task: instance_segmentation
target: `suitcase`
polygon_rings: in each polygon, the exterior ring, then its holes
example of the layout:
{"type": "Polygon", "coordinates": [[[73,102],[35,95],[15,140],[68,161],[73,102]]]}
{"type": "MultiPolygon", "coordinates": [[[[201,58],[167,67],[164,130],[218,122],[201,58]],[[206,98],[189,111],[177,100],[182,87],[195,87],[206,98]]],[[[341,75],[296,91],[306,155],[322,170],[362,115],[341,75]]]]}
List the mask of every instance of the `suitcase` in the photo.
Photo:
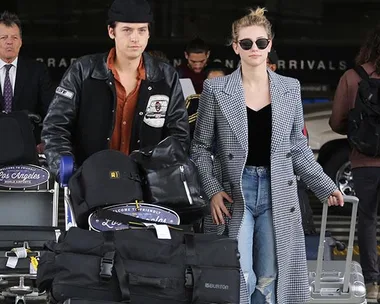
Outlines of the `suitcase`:
{"type": "Polygon", "coordinates": [[[308,261],[309,281],[311,301],[307,303],[320,304],[334,304],[338,303],[353,304],[362,304],[367,303],[366,298],[366,292],[364,280],[360,264],[352,260],[354,236],[355,232],[356,219],[358,204],[358,198],[351,196],[344,197],[346,203],[353,203],[349,239],[346,261],[340,261],[336,260],[330,261],[323,261],[324,245],[324,238],[321,236],[325,236],[328,208],[327,202],[323,204],[320,238],[318,252],[318,257],[316,261],[308,261]]]}
{"type": "Polygon", "coordinates": [[[51,227],[14,226],[13,226],[0,226],[0,295],[14,303],[24,303],[27,299],[38,301],[45,299],[46,297],[38,292],[35,282],[39,258],[44,251],[44,244],[49,240],[56,241],[60,232],[57,228],[51,227]],[[25,257],[19,255],[23,253],[25,257]]]}

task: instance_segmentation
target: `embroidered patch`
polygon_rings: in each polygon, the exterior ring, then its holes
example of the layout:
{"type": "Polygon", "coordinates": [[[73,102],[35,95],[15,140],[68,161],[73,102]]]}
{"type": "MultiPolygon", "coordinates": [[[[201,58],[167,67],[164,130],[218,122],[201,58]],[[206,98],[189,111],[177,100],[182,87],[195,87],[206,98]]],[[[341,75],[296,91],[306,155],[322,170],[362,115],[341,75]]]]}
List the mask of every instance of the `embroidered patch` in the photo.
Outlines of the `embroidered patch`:
{"type": "Polygon", "coordinates": [[[169,101],[169,97],[166,95],[152,95],[149,100],[146,109],[144,120],[145,123],[150,126],[155,128],[159,128],[163,127],[165,120],[168,105],[169,101]]]}
{"type": "Polygon", "coordinates": [[[65,97],[69,99],[73,99],[74,95],[74,92],[68,90],[58,86],[56,89],[55,93],[61,96],[65,97]]]}

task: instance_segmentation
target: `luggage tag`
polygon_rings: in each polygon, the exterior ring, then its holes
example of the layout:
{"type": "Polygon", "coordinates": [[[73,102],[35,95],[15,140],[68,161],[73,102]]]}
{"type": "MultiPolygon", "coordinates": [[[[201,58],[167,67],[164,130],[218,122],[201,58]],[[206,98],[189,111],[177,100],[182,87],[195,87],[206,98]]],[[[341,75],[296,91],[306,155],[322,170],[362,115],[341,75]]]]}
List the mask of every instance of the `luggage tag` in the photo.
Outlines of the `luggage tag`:
{"type": "MultiPolygon", "coordinates": [[[[38,259],[36,257],[32,256],[30,258],[30,263],[29,270],[30,274],[37,274],[38,263],[38,259]]],[[[27,251],[28,252],[32,252],[29,248],[27,251]]]]}
{"type": "Polygon", "coordinates": [[[11,256],[9,257],[8,258],[6,265],[6,267],[11,268],[16,268],[18,261],[19,258],[26,258],[27,256],[27,249],[24,247],[20,247],[18,248],[14,248],[10,251],[16,253],[16,257],[11,256]]]}
{"type": "Polygon", "coordinates": [[[151,223],[145,223],[143,224],[147,227],[151,227],[153,226],[156,231],[158,240],[159,239],[171,239],[171,236],[170,231],[168,225],[159,224],[151,223]]]}

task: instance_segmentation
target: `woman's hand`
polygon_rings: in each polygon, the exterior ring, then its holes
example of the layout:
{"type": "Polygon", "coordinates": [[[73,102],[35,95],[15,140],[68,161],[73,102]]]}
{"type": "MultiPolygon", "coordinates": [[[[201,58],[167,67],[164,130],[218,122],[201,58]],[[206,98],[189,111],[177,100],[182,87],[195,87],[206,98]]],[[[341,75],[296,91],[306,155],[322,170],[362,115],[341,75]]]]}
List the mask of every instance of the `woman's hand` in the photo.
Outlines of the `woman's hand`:
{"type": "Polygon", "coordinates": [[[224,203],[224,200],[226,200],[230,203],[234,202],[226,192],[222,191],[217,193],[211,198],[211,204],[210,202],[211,208],[211,213],[213,220],[213,222],[217,224],[217,225],[221,224],[225,224],[224,218],[223,214],[231,219],[231,215],[224,203]]]}
{"type": "Polygon", "coordinates": [[[339,206],[343,207],[344,205],[344,201],[342,193],[338,190],[335,190],[328,198],[328,205],[331,206],[339,206]]]}

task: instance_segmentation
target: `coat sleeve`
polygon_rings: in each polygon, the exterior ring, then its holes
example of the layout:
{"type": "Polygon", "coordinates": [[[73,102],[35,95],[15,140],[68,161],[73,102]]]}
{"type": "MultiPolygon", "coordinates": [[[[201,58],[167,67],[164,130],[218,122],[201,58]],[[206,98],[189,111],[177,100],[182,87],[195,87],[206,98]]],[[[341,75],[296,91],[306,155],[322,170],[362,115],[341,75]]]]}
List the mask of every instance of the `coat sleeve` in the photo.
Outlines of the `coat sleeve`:
{"type": "Polygon", "coordinates": [[[60,159],[62,155],[70,155],[74,156],[72,141],[73,130],[75,123],[77,112],[77,105],[78,105],[81,88],[81,70],[80,65],[77,61],[67,70],[56,90],[56,92],[51,103],[47,114],[43,122],[42,139],[45,143],[45,153],[48,163],[50,171],[54,174],[57,174],[60,166],[60,159]]]}
{"type": "Polygon", "coordinates": [[[312,152],[307,143],[307,139],[302,131],[304,126],[303,111],[300,88],[300,84],[297,80],[297,91],[295,92],[296,104],[296,110],[295,117],[290,137],[293,166],[296,173],[311,189],[322,202],[326,200],[337,188],[335,184],[323,171],[322,167],[316,161],[312,152]]]}
{"type": "Polygon", "coordinates": [[[190,143],[190,138],[189,123],[187,111],[180,82],[179,81],[178,73],[173,69],[171,79],[171,93],[169,106],[165,120],[166,133],[176,138],[181,142],[182,146],[186,152],[188,152],[190,143]]]}
{"type": "Polygon", "coordinates": [[[202,185],[205,192],[209,199],[218,192],[223,191],[223,188],[217,179],[213,174],[213,170],[212,151],[215,134],[215,99],[213,94],[212,87],[209,80],[205,80],[203,90],[199,101],[198,114],[198,118],[197,118],[193,141],[191,147],[191,156],[198,168],[199,173],[202,185]]]}

